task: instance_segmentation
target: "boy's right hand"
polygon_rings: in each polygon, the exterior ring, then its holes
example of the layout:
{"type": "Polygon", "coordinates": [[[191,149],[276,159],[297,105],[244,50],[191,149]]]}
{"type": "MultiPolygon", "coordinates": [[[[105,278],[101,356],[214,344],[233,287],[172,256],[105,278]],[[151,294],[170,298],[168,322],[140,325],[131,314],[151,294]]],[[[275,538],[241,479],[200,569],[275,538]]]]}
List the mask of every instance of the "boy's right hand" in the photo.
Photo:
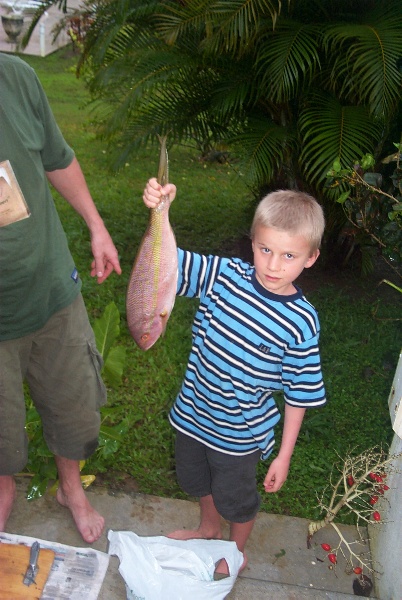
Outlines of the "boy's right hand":
{"type": "Polygon", "coordinates": [[[147,183],[145,189],[144,188],[143,200],[146,206],[151,209],[156,208],[160,202],[162,198],[169,197],[170,204],[174,199],[176,195],[176,185],[169,183],[162,187],[158,182],[156,178],[151,178],[147,183]]]}

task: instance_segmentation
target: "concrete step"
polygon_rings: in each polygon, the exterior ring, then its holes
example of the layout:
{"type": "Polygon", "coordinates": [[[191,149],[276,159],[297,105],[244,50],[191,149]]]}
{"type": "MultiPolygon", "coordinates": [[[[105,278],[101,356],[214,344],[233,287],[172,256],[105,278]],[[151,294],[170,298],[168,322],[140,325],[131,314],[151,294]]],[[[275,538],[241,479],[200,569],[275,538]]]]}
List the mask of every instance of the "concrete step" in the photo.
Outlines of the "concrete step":
{"type": "MultiPolygon", "coordinates": [[[[335,569],[330,565],[321,546],[322,541],[335,546],[338,542],[337,534],[330,526],[315,534],[311,549],[306,548],[308,520],[285,516],[259,513],[247,547],[248,565],[239,576],[227,600],[350,600],[354,598],[352,585],[355,575],[346,574],[344,560],[340,557],[335,569]]],[[[198,502],[163,498],[135,493],[131,494],[113,493],[102,487],[91,486],[87,491],[90,502],[106,519],[106,528],[100,539],[92,547],[107,553],[107,531],[132,531],[141,536],[165,535],[174,530],[183,528],[190,529],[198,525],[199,519],[198,502]]],[[[20,477],[17,481],[17,501],[8,523],[7,533],[19,534],[79,547],[89,547],[81,538],[76,529],[69,511],[58,504],[55,498],[48,494],[38,500],[30,502],[26,500],[27,481],[20,477]]],[[[112,555],[106,576],[98,600],[122,600],[126,598],[124,582],[118,570],[119,560],[112,555]]],[[[357,529],[351,526],[340,526],[341,533],[349,542],[357,539],[357,529]]],[[[224,524],[224,538],[227,539],[228,527],[224,524]]]]}

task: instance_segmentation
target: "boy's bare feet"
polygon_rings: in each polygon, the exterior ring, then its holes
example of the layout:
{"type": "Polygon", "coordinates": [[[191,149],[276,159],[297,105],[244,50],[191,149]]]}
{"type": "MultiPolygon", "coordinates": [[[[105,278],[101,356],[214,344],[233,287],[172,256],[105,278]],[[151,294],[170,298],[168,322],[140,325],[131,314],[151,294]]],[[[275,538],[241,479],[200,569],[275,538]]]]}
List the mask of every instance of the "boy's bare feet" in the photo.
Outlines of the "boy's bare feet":
{"type": "Polygon", "coordinates": [[[77,528],[85,542],[92,543],[96,541],[101,535],[104,528],[104,519],[90,504],[82,488],[68,494],[63,493],[62,489],[59,487],[56,494],[56,498],[61,505],[67,507],[70,511],[75,522],[77,528]]]}
{"type": "Polygon", "coordinates": [[[7,521],[11,513],[13,505],[16,495],[16,486],[14,478],[11,476],[0,476],[0,531],[5,531],[7,521]]]}
{"type": "MultiPolygon", "coordinates": [[[[225,577],[223,576],[227,576],[231,575],[229,571],[228,565],[225,559],[221,559],[217,564],[215,569],[214,576],[217,579],[225,577]]],[[[244,559],[242,564],[239,570],[239,573],[244,570],[247,565],[248,561],[247,555],[243,552],[243,557],[244,559]]]]}

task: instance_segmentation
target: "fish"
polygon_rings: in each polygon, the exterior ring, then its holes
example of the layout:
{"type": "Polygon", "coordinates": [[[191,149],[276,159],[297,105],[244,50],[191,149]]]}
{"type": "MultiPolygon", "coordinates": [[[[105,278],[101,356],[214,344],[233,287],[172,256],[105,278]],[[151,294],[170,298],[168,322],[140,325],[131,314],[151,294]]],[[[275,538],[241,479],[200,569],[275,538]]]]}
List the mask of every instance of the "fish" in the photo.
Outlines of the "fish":
{"type": "MultiPolygon", "coordinates": [[[[150,210],[149,222],[139,247],[128,282],[126,297],[127,324],[131,335],[139,348],[145,351],[152,347],[164,333],[175,302],[178,274],[178,263],[176,239],[169,220],[169,212],[170,204],[168,196],[162,197],[158,206],[150,210]]],[[[163,186],[168,183],[168,168],[167,137],[160,136],[160,153],[158,173],[158,183],[163,186]]]]}

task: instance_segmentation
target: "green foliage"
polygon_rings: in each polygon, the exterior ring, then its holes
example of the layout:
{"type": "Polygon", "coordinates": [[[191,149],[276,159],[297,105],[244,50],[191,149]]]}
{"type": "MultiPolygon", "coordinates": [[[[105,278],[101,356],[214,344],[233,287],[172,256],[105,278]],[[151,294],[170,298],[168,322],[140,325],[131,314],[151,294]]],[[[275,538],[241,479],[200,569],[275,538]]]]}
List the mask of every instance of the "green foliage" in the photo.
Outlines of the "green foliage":
{"type": "Polygon", "coordinates": [[[374,1],[325,0],[288,2],[252,0],[191,0],[187,1],[112,0],[99,3],[86,39],[80,65],[88,80],[101,134],[109,141],[114,150],[115,165],[121,165],[160,133],[170,132],[171,143],[183,144],[193,140],[203,157],[222,144],[254,191],[266,186],[310,187],[323,197],[326,173],[338,156],[344,169],[350,164],[352,155],[377,152],[387,138],[391,124],[400,109],[401,74],[398,64],[402,42],[402,17],[399,0],[384,0],[380,6],[374,1]]]}
{"type": "Polygon", "coordinates": [[[119,325],[120,319],[119,311],[114,303],[110,303],[106,308],[102,317],[96,320],[93,328],[97,347],[104,360],[103,371],[103,375],[112,387],[117,387],[121,382],[126,356],[126,349],[120,346],[112,347],[120,333],[120,329],[119,325]]]}
{"type": "MultiPolygon", "coordinates": [[[[396,163],[396,167],[391,174],[384,178],[380,172],[371,171],[375,166],[375,160],[372,155],[366,154],[358,161],[353,161],[353,167],[343,168],[339,160],[334,161],[333,167],[327,174],[329,185],[335,196],[338,192],[337,202],[342,205],[349,224],[353,227],[351,235],[362,247],[369,245],[379,249],[382,255],[394,269],[396,275],[402,263],[402,172],[400,165],[402,144],[395,144],[397,151],[383,161],[387,164],[396,163]]],[[[373,268],[372,264],[368,261],[368,267],[373,268]]]]}

